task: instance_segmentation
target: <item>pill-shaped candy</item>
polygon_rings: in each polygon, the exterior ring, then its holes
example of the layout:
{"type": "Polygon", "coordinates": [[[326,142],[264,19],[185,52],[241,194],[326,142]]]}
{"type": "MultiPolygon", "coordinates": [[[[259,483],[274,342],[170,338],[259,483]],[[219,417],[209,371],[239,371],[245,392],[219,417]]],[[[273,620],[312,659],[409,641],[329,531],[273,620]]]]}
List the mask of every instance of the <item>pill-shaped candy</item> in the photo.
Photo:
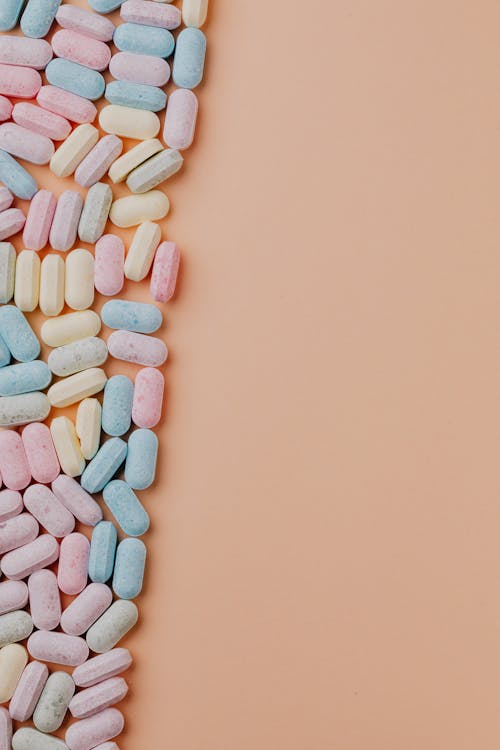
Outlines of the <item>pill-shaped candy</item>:
{"type": "Polygon", "coordinates": [[[24,722],[30,719],[41,694],[49,673],[46,665],[37,661],[32,661],[24,668],[9,705],[9,713],[14,721],[24,722]]]}
{"type": "Polygon", "coordinates": [[[114,705],[123,699],[129,690],[126,681],[120,677],[112,677],[84,690],[80,691],[72,700],[69,706],[69,710],[74,718],[86,718],[114,705]]]}
{"type": "Polygon", "coordinates": [[[27,99],[31,99],[35,97],[40,89],[42,81],[40,74],[35,69],[18,66],[0,64],[0,94],[17,98],[27,99]]]}
{"type": "Polygon", "coordinates": [[[162,58],[166,58],[171,55],[174,50],[175,44],[173,35],[167,29],[133,23],[123,23],[116,28],[113,40],[116,47],[121,51],[125,51],[140,54],[150,55],[162,58]]]}
{"type": "Polygon", "coordinates": [[[77,481],[68,476],[61,474],[52,482],[52,490],[61,503],[84,525],[95,526],[102,518],[102,512],[100,506],[93,499],[80,485],[77,481]]]}
{"type": "Polygon", "coordinates": [[[0,750],[11,750],[12,732],[12,721],[9,712],[6,708],[2,707],[0,709],[0,750]]]}
{"type": "Polygon", "coordinates": [[[3,122],[9,120],[11,116],[13,110],[13,106],[9,99],[1,95],[0,96],[0,122],[3,122]]]}
{"type": "Polygon", "coordinates": [[[172,77],[175,84],[181,88],[192,89],[198,86],[202,82],[204,69],[206,49],[206,38],[203,32],[197,28],[189,27],[182,30],[178,36],[177,39],[172,72],[172,77]]]}
{"type": "Polygon", "coordinates": [[[89,651],[84,639],[58,632],[38,630],[32,634],[28,640],[27,647],[30,654],[33,658],[46,662],[75,667],[83,663],[88,657],[89,651]]]}
{"type": "Polygon", "coordinates": [[[133,392],[134,387],[132,382],[126,375],[115,375],[108,379],[104,391],[104,395],[102,409],[102,429],[107,435],[118,437],[123,435],[130,429],[132,408],[133,392]]]}
{"type": "Polygon", "coordinates": [[[142,333],[152,333],[158,330],[162,323],[162,313],[157,307],[152,304],[115,299],[105,303],[101,311],[101,317],[106,326],[116,329],[120,329],[142,333]]]}
{"type": "Polygon", "coordinates": [[[76,432],[80,441],[81,450],[85,459],[89,460],[93,458],[99,449],[101,430],[102,408],[98,399],[92,398],[85,398],[78,406],[76,418],[76,432]]]}
{"type": "Polygon", "coordinates": [[[185,26],[199,28],[203,26],[207,18],[208,4],[208,0],[183,0],[182,13],[182,19],[185,25],[185,26]]]}
{"type": "Polygon", "coordinates": [[[58,559],[59,553],[59,546],[55,538],[48,534],[43,534],[32,542],[8,553],[4,555],[0,563],[1,570],[8,579],[15,580],[20,580],[28,576],[35,571],[47,567],[58,559]]]}
{"type": "Polygon", "coordinates": [[[94,244],[103,234],[110,210],[113,198],[112,190],[108,185],[98,182],[89,189],[87,195],[79,224],[78,233],[82,242],[94,244]]]}
{"type": "Polygon", "coordinates": [[[159,245],[154,258],[151,277],[150,290],[152,297],[157,301],[165,303],[169,301],[174,294],[177,280],[180,260],[180,253],[178,248],[174,242],[164,242],[159,245]]]}
{"type": "Polygon", "coordinates": [[[71,126],[67,119],[61,116],[51,112],[29,102],[18,102],[14,107],[12,111],[12,118],[14,122],[23,127],[34,132],[54,140],[63,140],[68,136],[71,131],[71,126]]]}
{"type": "Polygon", "coordinates": [[[18,548],[34,540],[38,535],[39,528],[36,519],[29,513],[23,513],[3,522],[0,526],[0,555],[18,548]]]}
{"type": "Polygon", "coordinates": [[[36,728],[42,732],[53,732],[57,731],[63,722],[71,700],[75,691],[75,685],[71,676],[65,672],[60,671],[52,673],[46,682],[39,700],[33,715],[33,721],[36,728]]]}
{"type": "Polygon", "coordinates": [[[85,462],[73,422],[67,416],[61,416],[52,420],[50,428],[52,438],[61,468],[68,477],[80,476],[85,468],[85,462]]]}
{"type": "Polygon", "coordinates": [[[97,71],[62,58],[54,58],[47,66],[45,73],[49,84],[60,88],[70,93],[89,100],[94,101],[100,98],[104,92],[105,84],[103,76],[97,71]]]}
{"type": "Polygon", "coordinates": [[[123,330],[112,332],[108,340],[108,348],[109,352],[114,358],[150,367],[158,367],[166,361],[168,354],[167,347],[161,339],[155,337],[123,330]]]}
{"type": "Polygon", "coordinates": [[[26,220],[22,211],[16,208],[12,208],[0,213],[0,239],[4,240],[16,234],[22,230],[26,220]]]}
{"type": "MultiPolygon", "coordinates": [[[[12,697],[24,669],[27,663],[28,655],[24,647],[16,643],[5,645],[0,651],[0,703],[5,703],[12,697]]],[[[7,750],[10,750],[10,745],[7,745],[7,750]]]]}
{"type": "Polygon", "coordinates": [[[44,569],[35,572],[29,577],[28,582],[30,609],[33,622],[36,628],[42,630],[52,630],[59,626],[61,615],[61,605],[59,591],[57,583],[57,578],[51,570],[44,569]]]}
{"type": "Polygon", "coordinates": [[[61,740],[49,734],[42,733],[35,729],[30,727],[22,727],[15,732],[12,741],[12,750],[68,750],[66,744],[61,740]]]}
{"type": "Polygon", "coordinates": [[[55,18],[58,9],[62,0],[29,0],[21,18],[21,28],[25,36],[35,38],[41,38],[46,36],[55,18]]]}
{"type": "Polygon", "coordinates": [[[31,475],[25,451],[21,437],[15,430],[5,430],[0,432],[0,470],[5,486],[10,489],[19,491],[27,487],[31,480],[31,475]]]}
{"type": "Polygon", "coordinates": [[[64,538],[61,543],[58,570],[58,583],[60,590],[67,594],[74,595],[79,594],[85,587],[87,583],[87,576],[90,545],[86,537],[79,533],[73,533],[64,538]]]}
{"type": "Polygon", "coordinates": [[[91,8],[99,13],[108,13],[119,8],[123,1],[124,0],[89,0],[89,4],[91,8]]]}
{"type": "Polygon", "coordinates": [[[76,31],[63,29],[56,32],[52,38],[52,48],[57,56],[73,62],[98,71],[102,71],[106,69],[109,63],[111,55],[110,49],[105,43],[93,39],[76,31]]]}
{"type": "Polygon", "coordinates": [[[40,280],[41,262],[38,253],[31,250],[22,250],[17,257],[15,279],[14,300],[17,307],[24,312],[31,312],[38,306],[39,296],[40,280]]]}
{"type": "Polygon", "coordinates": [[[164,141],[171,149],[183,150],[189,148],[193,141],[195,132],[198,109],[198,101],[196,95],[191,90],[179,88],[173,92],[168,99],[163,134],[164,141]]]}
{"type": "Polygon", "coordinates": [[[113,477],[124,462],[127,454],[127,445],[120,437],[113,437],[103,444],[95,456],[85,469],[81,479],[81,484],[84,489],[93,494],[101,491],[113,477]]]}
{"type": "MultiPolygon", "coordinates": [[[[31,616],[23,610],[18,610],[0,616],[0,648],[23,640],[29,636],[33,629],[33,622],[31,616]]],[[[25,661],[20,672],[25,667],[25,661]]]]}
{"type": "Polygon", "coordinates": [[[0,583],[0,615],[2,615],[13,611],[22,609],[28,603],[28,589],[25,583],[21,581],[7,581],[0,583]]]}
{"type": "Polygon", "coordinates": [[[80,164],[76,170],[75,175],[75,181],[83,187],[90,187],[98,182],[106,173],[111,165],[120,155],[123,149],[123,143],[116,135],[108,135],[103,137],[89,153],[80,164]]]}
{"type": "Polygon", "coordinates": [[[106,296],[112,296],[119,293],[123,287],[124,279],[124,260],[125,252],[123,241],[116,235],[108,234],[101,237],[95,245],[95,253],[94,284],[97,291],[106,296]]]}
{"type": "Polygon", "coordinates": [[[9,31],[15,27],[24,4],[24,0],[3,0],[0,6],[0,31],[9,31]]]}
{"type": "Polygon", "coordinates": [[[0,396],[11,396],[45,389],[51,381],[51,373],[46,363],[40,360],[33,360],[35,361],[12,365],[0,369],[0,396]]]}
{"type": "Polygon", "coordinates": [[[115,527],[111,522],[105,521],[100,521],[95,527],[92,534],[89,559],[89,576],[92,581],[99,583],[104,583],[111,578],[113,571],[117,541],[117,532],[115,527]]]}
{"type": "Polygon", "coordinates": [[[149,139],[140,143],[115,161],[111,166],[108,173],[111,180],[115,183],[119,183],[125,180],[129,173],[138,166],[142,164],[151,157],[163,149],[161,142],[157,139],[149,139]]]}
{"type": "Polygon", "coordinates": [[[52,52],[51,45],[46,41],[42,39],[33,39],[10,35],[5,35],[0,38],[0,63],[14,65],[24,66],[40,70],[44,69],[52,57],[52,52]]]}
{"type": "Polygon", "coordinates": [[[64,611],[61,618],[61,627],[65,633],[78,636],[86,632],[89,628],[106,610],[111,604],[113,599],[111,590],[107,585],[100,583],[91,583],[78,595],[64,611]]]}
{"type": "Polygon", "coordinates": [[[161,88],[143,84],[117,80],[107,84],[105,93],[105,97],[111,104],[155,112],[161,111],[165,108],[167,99],[166,95],[161,88]]]}
{"type": "MultiPolygon", "coordinates": [[[[92,367],[96,367],[104,363],[107,357],[107,347],[105,342],[101,339],[97,337],[90,337],[52,350],[48,358],[48,366],[53,373],[61,377],[68,376],[92,367]]],[[[0,369],[0,385],[1,383],[1,371],[0,369]]]]}
{"type": "Polygon", "coordinates": [[[138,611],[136,606],[132,601],[126,600],[116,600],[102,616],[91,627],[87,633],[86,640],[90,649],[96,653],[104,653],[111,650],[135,625],[138,619],[138,611]]]}
{"type": "Polygon", "coordinates": [[[40,345],[34,333],[22,312],[16,307],[12,305],[0,306],[0,335],[14,358],[20,362],[27,362],[36,359],[40,353],[40,345]]]}
{"type": "Polygon", "coordinates": [[[121,529],[129,536],[137,537],[142,535],[148,530],[150,523],[149,516],[136,495],[133,491],[126,483],[121,480],[113,480],[103,489],[103,498],[106,505],[113,515],[121,529]]]}
{"type": "Polygon", "coordinates": [[[83,97],[62,89],[57,86],[47,85],[42,86],[37,96],[37,101],[40,106],[71,121],[76,122],[80,124],[93,122],[97,114],[97,110],[94,104],[90,101],[83,97]]]}
{"type": "Polygon", "coordinates": [[[28,425],[23,429],[22,436],[22,440],[31,474],[34,480],[43,484],[47,484],[53,481],[58,477],[60,470],[59,463],[49,428],[45,424],[33,423],[28,425]]]}
{"type": "Polygon", "coordinates": [[[120,542],[117,549],[113,578],[113,590],[116,596],[122,599],[127,600],[136,598],[142,590],[146,558],[146,547],[140,539],[127,538],[120,542]]]}
{"type": "Polygon", "coordinates": [[[52,253],[45,256],[41,264],[40,277],[39,304],[40,308],[44,315],[51,317],[59,315],[64,306],[65,280],[65,265],[63,259],[57,255],[52,253]]]}
{"type": "Polygon", "coordinates": [[[65,287],[65,300],[67,305],[74,310],[84,310],[88,308],[93,304],[94,298],[94,256],[87,250],[79,248],[72,251],[67,255],[66,262],[65,287]]]}
{"type": "Polygon", "coordinates": [[[161,372],[154,368],[148,367],[140,370],[135,379],[134,390],[134,396],[132,412],[132,417],[134,424],[141,428],[151,428],[157,425],[161,418],[163,397],[165,381],[161,372]]]}
{"type": "MultiPolygon", "coordinates": [[[[91,310],[88,310],[66,314],[45,322],[41,329],[41,337],[45,344],[51,347],[58,347],[82,339],[98,335],[102,323],[98,314],[91,310]]],[[[1,312],[2,308],[0,308],[0,334],[2,334],[1,321],[1,312]]]]}
{"type": "MultiPolygon", "coordinates": [[[[22,512],[23,508],[22,495],[17,491],[7,489],[0,491],[0,522],[3,522],[18,515],[22,512]]],[[[0,595],[0,615],[2,612],[1,594],[0,595]]],[[[22,606],[13,608],[21,608],[25,605],[21,605],[22,606]]],[[[0,584],[1,589],[2,584],[0,584]]]]}
{"type": "Polygon", "coordinates": [[[109,218],[116,226],[125,228],[135,226],[148,221],[157,221],[165,217],[168,213],[170,205],[167,196],[162,192],[157,190],[153,190],[139,195],[132,195],[116,200],[111,207],[109,218]]]}
{"type": "Polygon", "coordinates": [[[40,484],[33,484],[25,490],[23,500],[26,508],[39,522],[49,533],[58,538],[66,536],[72,532],[75,526],[75,521],[74,517],[58,499],[50,489],[44,485],[40,484]]]}
{"type": "Polygon", "coordinates": [[[65,740],[69,750],[90,750],[107,741],[114,738],[122,732],[124,725],[124,718],[120,711],[114,708],[108,708],[88,718],[82,719],[71,725],[67,730],[65,736],[65,740]]]}
{"type": "MultiPolygon", "coordinates": [[[[83,199],[78,192],[70,190],[66,190],[61,195],[58,200],[51,228],[49,240],[53,249],[65,252],[69,250],[75,243],[77,235],[78,226],[83,206],[83,199]]],[[[56,158],[55,154],[52,161],[56,158]]]]}
{"type": "Polygon", "coordinates": [[[101,110],[99,116],[99,123],[101,127],[105,132],[133,139],[140,140],[153,138],[159,133],[160,127],[160,121],[158,117],[155,113],[116,105],[108,105],[101,110]]]}
{"type": "Polygon", "coordinates": [[[160,87],[165,85],[168,81],[170,77],[170,67],[165,59],[148,55],[140,55],[136,53],[124,52],[119,52],[111,58],[109,65],[109,69],[112,76],[119,81],[128,81],[134,83],[160,87]]]}
{"type": "Polygon", "coordinates": [[[143,490],[151,486],[155,478],[158,449],[158,439],[154,432],[148,429],[140,429],[132,431],[128,443],[128,449],[125,467],[125,480],[132,489],[139,490],[143,490]]]}
{"type": "Polygon", "coordinates": [[[2,186],[0,189],[0,212],[4,211],[11,207],[14,200],[14,197],[8,188],[2,186]]]}
{"type": "Polygon", "coordinates": [[[131,192],[136,193],[145,193],[156,187],[175,174],[181,169],[184,160],[180,152],[172,149],[165,149],[154,156],[146,162],[138,167],[130,173],[127,179],[127,185],[131,192]]]}
{"type": "Polygon", "coordinates": [[[73,673],[73,678],[76,685],[82,688],[87,688],[102,682],[122,673],[130,667],[132,663],[132,658],[130,652],[125,648],[116,648],[91,658],[84,664],[76,668],[73,673]]]}
{"type": "Polygon", "coordinates": [[[47,395],[51,404],[56,407],[61,408],[78,402],[85,398],[100,392],[104,388],[106,381],[106,376],[104,371],[99,368],[91,368],[70,376],[53,385],[48,391],[47,395]]]}
{"type": "Polygon", "coordinates": [[[36,251],[43,249],[47,245],[50,230],[57,203],[55,196],[51,191],[45,190],[40,190],[32,199],[27,216],[23,234],[23,242],[26,249],[36,251]]]}
{"type": "Polygon", "coordinates": [[[87,10],[70,5],[65,4],[60,7],[56,15],[56,19],[59,25],[63,28],[78,32],[87,37],[104,42],[110,41],[113,37],[115,27],[113,23],[108,19],[103,18],[87,10]]]}
{"type": "Polygon", "coordinates": [[[124,21],[142,25],[155,26],[171,30],[178,28],[181,23],[181,13],[179,9],[172,5],[160,5],[156,2],[151,2],[151,0],[127,0],[121,5],[120,14],[124,21]]]}
{"type": "Polygon", "coordinates": [[[0,126],[0,148],[12,155],[18,157],[34,164],[41,165],[47,164],[51,159],[54,153],[54,146],[51,140],[45,136],[39,134],[29,130],[14,123],[5,123],[0,126]]]}
{"type": "MultiPolygon", "coordinates": [[[[7,152],[0,149],[0,181],[16,196],[22,199],[30,200],[38,190],[37,184],[33,177],[7,152]]],[[[15,231],[21,230],[23,225],[15,231]]]]}
{"type": "Polygon", "coordinates": [[[20,426],[35,422],[43,421],[48,415],[50,411],[50,403],[46,395],[40,392],[34,392],[16,396],[0,397],[0,427],[9,427],[20,426]]]}
{"type": "MultiPolygon", "coordinates": [[[[16,253],[12,244],[8,242],[0,242],[0,304],[6,304],[12,299],[14,291],[14,286],[16,259],[16,253]]],[[[6,190],[5,187],[0,190],[6,190]]]]}
{"type": "Polygon", "coordinates": [[[0,337],[0,367],[8,365],[10,361],[10,353],[4,341],[0,337]]]}
{"type": "MultiPolygon", "coordinates": [[[[66,177],[72,174],[77,167],[98,141],[99,135],[98,129],[89,124],[82,124],[76,128],[55,153],[50,164],[50,168],[53,173],[60,177],[66,177]]],[[[80,215],[83,205],[83,201],[80,208],[80,215]]],[[[62,194],[60,201],[65,194],[62,194]]]]}

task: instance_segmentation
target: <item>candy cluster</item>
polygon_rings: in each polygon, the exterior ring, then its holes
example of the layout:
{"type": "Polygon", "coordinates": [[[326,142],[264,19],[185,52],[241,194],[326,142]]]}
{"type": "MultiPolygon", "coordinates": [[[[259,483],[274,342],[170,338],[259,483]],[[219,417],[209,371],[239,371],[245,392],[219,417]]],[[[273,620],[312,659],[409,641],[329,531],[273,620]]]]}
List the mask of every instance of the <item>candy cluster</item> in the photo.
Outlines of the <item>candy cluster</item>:
{"type": "Polygon", "coordinates": [[[206,41],[202,28],[207,16],[207,0],[183,0],[181,9],[168,0],[89,0],[89,10],[56,0],[0,0],[0,26],[0,38],[0,354],[0,606],[0,750],[119,750],[114,740],[123,731],[124,719],[116,705],[129,691],[123,674],[133,661],[122,640],[139,619],[135,600],[142,590],[147,550],[141,538],[149,529],[149,516],[138,495],[155,482],[159,439],[153,430],[161,420],[165,381],[161,369],[169,352],[158,332],[164,320],[161,306],[174,296],[180,255],[175,243],[164,240],[159,223],[169,212],[169,200],[160,186],[183,167],[183,153],[193,142],[198,109],[195,89],[203,78],[206,41]],[[49,165],[62,187],[57,194],[37,184],[28,164],[49,165]],[[117,298],[126,283],[148,280],[152,303],[117,298]],[[108,378],[104,368],[108,357],[137,366],[134,380],[122,373],[108,378]],[[133,230],[127,250],[121,237],[107,231],[108,223],[133,230]],[[38,309],[46,317],[37,336],[28,315],[38,309]],[[106,14],[119,9],[122,21],[116,26],[106,14]],[[96,313],[97,294],[111,298],[96,313]],[[7,240],[22,232],[18,250],[7,240]],[[174,87],[167,97],[164,88],[172,76],[174,87]],[[102,324],[112,331],[106,339],[100,336],[102,324]],[[43,360],[40,339],[50,352],[43,360]]]}

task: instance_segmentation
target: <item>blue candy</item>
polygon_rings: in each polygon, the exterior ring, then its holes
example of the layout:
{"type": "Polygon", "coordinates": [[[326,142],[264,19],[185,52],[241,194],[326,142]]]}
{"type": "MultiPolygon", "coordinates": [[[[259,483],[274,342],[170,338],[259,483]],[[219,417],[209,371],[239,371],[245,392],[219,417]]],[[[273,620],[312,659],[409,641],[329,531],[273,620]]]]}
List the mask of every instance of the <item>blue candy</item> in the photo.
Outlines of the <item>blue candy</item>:
{"type": "Polygon", "coordinates": [[[126,482],[119,480],[115,480],[108,483],[103,491],[103,500],[115,518],[118,524],[125,534],[134,537],[140,536],[148,530],[150,522],[148,514],[133,491],[126,482]]]}
{"type": "Polygon", "coordinates": [[[134,490],[142,490],[148,488],[153,482],[155,477],[158,448],[158,439],[155,433],[148,429],[136,429],[130,436],[128,442],[128,449],[125,467],[125,480],[134,490]]]}
{"type": "Polygon", "coordinates": [[[0,4],[0,31],[9,31],[15,27],[24,3],[24,0],[3,0],[0,4]]]}
{"type": "Polygon", "coordinates": [[[162,28],[136,24],[132,23],[125,23],[118,26],[115,31],[113,40],[116,47],[120,50],[135,53],[165,58],[171,55],[175,46],[175,41],[173,35],[167,30],[162,28]]]}
{"type": "Polygon", "coordinates": [[[21,28],[26,37],[41,38],[46,36],[55,18],[57,12],[62,0],[28,0],[28,2],[21,19],[21,28]]]}
{"type": "Polygon", "coordinates": [[[11,357],[10,352],[2,338],[0,336],[0,369],[10,364],[11,357]]]}
{"type": "Polygon", "coordinates": [[[60,58],[55,58],[47,65],[45,73],[49,83],[67,91],[93,101],[99,99],[105,91],[105,82],[103,77],[99,72],[73,62],[60,58]]]}
{"type": "Polygon", "coordinates": [[[143,109],[155,112],[161,111],[165,108],[167,99],[166,95],[162,89],[154,86],[124,81],[112,81],[106,85],[105,97],[110,103],[123,106],[139,109],[143,109]]]}
{"type": "Polygon", "coordinates": [[[40,353],[40,345],[36,336],[22,312],[16,307],[12,305],[0,306],[0,335],[5,343],[13,358],[19,362],[30,362],[38,357],[40,353]]]}
{"type": "Polygon", "coordinates": [[[114,299],[105,303],[101,311],[101,317],[106,326],[116,329],[148,334],[156,331],[160,328],[163,318],[161,310],[152,304],[114,299]]]}
{"type": "Polygon", "coordinates": [[[91,539],[89,560],[88,567],[90,579],[94,582],[105,583],[110,579],[113,573],[117,540],[117,532],[113,523],[106,521],[101,521],[94,527],[91,539]]]}
{"type": "Polygon", "coordinates": [[[52,378],[51,372],[46,363],[40,360],[35,360],[29,362],[11,365],[0,369],[0,396],[12,396],[35,391],[41,391],[48,387],[52,378]]]}
{"type": "Polygon", "coordinates": [[[34,179],[11,155],[0,149],[0,180],[14,195],[23,200],[31,200],[38,190],[38,185],[34,179]]]}
{"type": "Polygon", "coordinates": [[[190,27],[182,30],[177,39],[175,54],[173,63],[172,76],[174,83],[179,87],[192,89],[199,85],[202,80],[203,76],[206,48],[206,38],[203,32],[197,28],[190,27]]]}
{"type": "Polygon", "coordinates": [[[96,11],[103,14],[107,14],[120,7],[125,0],[87,0],[91,8],[96,11]]]}
{"type": "Polygon", "coordinates": [[[81,485],[87,492],[94,493],[100,492],[108,483],[116,473],[125,460],[127,452],[127,445],[120,437],[113,437],[102,445],[97,453],[87,466],[81,477],[81,485]]]}
{"type": "Polygon", "coordinates": [[[134,386],[132,382],[127,376],[121,375],[117,375],[108,379],[105,386],[102,410],[102,428],[106,434],[117,437],[123,435],[130,429],[132,414],[132,406],[134,386]]]}
{"type": "Polygon", "coordinates": [[[115,564],[112,584],[113,590],[117,597],[128,600],[133,599],[139,595],[142,589],[146,558],[146,547],[142,541],[137,539],[124,539],[118,546],[115,564]]]}

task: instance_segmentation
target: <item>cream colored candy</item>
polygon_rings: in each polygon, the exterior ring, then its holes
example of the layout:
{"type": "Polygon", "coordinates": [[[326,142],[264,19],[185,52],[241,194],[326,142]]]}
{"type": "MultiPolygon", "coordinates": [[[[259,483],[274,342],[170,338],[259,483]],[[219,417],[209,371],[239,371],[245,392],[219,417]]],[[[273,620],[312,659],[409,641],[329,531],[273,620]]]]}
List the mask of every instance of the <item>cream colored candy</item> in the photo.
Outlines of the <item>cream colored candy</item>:
{"type": "Polygon", "coordinates": [[[7,427],[19,426],[45,420],[50,411],[50,403],[44,393],[38,392],[31,392],[23,394],[4,397],[0,397],[0,427],[7,427]]]}
{"type": "Polygon", "coordinates": [[[8,702],[14,693],[15,689],[28,660],[28,653],[24,647],[16,643],[8,645],[0,650],[0,704],[8,702]]]}
{"type": "Polygon", "coordinates": [[[179,151],[172,149],[164,149],[146,162],[135,169],[127,178],[127,186],[131,192],[138,194],[142,194],[153,189],[175,174],[181,169],[184,159],[179,151]]]}
{"type": "Polygon", "coordinates": [[[182,11],[182,18],[185,25],[189,27],[201,28],[206,21],[208,8],[208,0],[183,0],[182,11]]]}
{"type": "Polygon", "coordinates": [[[99,448],[101,432],[101,424],[102,408],[100,402],[94,398],[86,398],[79,404],[76,417],[76,432],[80,441],[81,451],[85,459],[91,460],[97,452],[99,448]]]}
{"type": "Polygon", "coordinates": [[[82,454],[79,441],[76,433],[74,424],[69,418],[62,416],[52,420],[50,427],[52,438],[62,471],[67,475],[71,477],[80,476],[85,468],[85,460],[82,454]]]}
{"type": "Polygon", "coordinates": [[[106,361],[108,353],[106,342],[102,339],[97,337],[91,337],[86,339],[80,340],[64,346],[56,348],[49,354],[48,361],[48,365],[51,371],[56,375],[62,377],[68,376],[92,367],[97,367],[101,365],[106,361]]]}
{"type": "Polygon", "coordinates": [[[52,406],[62,408],[78,402],[85,398],[100,392],[104,387],[107,379],[104,371],[99,368],[92,368],[70,376],[60,381],[49,388],[47,395],[52,406]]]}
{"type": "Polygon", "coordinates": [[[159,152],[163,150],[163,146],[160,140],[154,138],[143,141],[127,152],[113,163],[110,168],[108,173],[111,180],[115,183],[123,182],[134,169],[159,152]]]}
{"type": "Polygon", "coordinates": [[[93,126],[89,124],[82,124],[75,128],[69,136],[56,151],[50,162],[50,168],[53,173],[60,177],[66,177],[74,173],[77,167],[97,142],[99,138],[99,131],[93,126]]]}
{"type": "Polygon", "coordinates": [[[138,619],[138,610],[135,604],[131,601],[118,599],[109,608],[89,629],[86,636],[87,643],[90,649],[96,653],[100,654],[108,651],[113,648],[136,623],[138,619]]]}
{"type": "Polygon", "coordinates": [[[67,746],[64,741],[52,735],[42,733],[31,727],[24,726],[18,729],[15,733],[12,740],[12,750],[68,750],[67,746]]]}
{"type": "Polygon", "coordinates": [[[105,132],[138,140],[144,140],[153,138],[159,133],[160,127],[160,120],[156,114],[147,110],[136,109],[117,105],[107,105],[101,111],[99,117],[99,123],[101,127],[105,132]]]}
{"type": "MultiPolygon", "coordinates": [[[[24,640],[29,636],[33,629],[33,622],[31,616],[23,610],[18,610],[0,616],[0,647],[24,640]]],[[[22,547],[12,552],[17,552],[26,547],[22,547]]],[[[5,555],[3,560],[9,556],[5,555]]]]}
{"type": "Polygon", "coordinates": [[[126,257],[124,268],[126,278],[135,281],[142,281],[148,274],[152,264],[156,250],[161,240],[161,232],[160,227],[152,222],[148,221],[141,224],[135,232],[134,238],[126,257]]]}
{"type": "Polygon", "coordinates": [[[168,213],[170,205],[167,196],[162,192],[155,189],[145,193],[129,196],[116,200],[112,205],[110,213],[110,219],[116,226],[124,228],[135,226],[143,222],[150,221],[157,221],[165,217],[168,213]]]}
{"type": "Polygon", "coordinates": [[[58,255],[51,253],[46,255],[41,264],[39,304],[41,310],[45,316],[51,317],[59,315],[64,306],[65,278],[65,265],[63,259],[58,255]]]}
{"type": "Polygon", "coordinates": [[[103,234],[108,217],[113,198],[113,195],[110,187],[104,183],[98,182],[89,189],[81,216],[78,228],[78,233],[81,241],[94,244],[103,234]]]}
{"type": "Polygon", "coordinates": [[[74,310],[84,310],[88,308],[93,304],[94,298],[94,256],[87,250],[79,248],[72,251],[67,255],[66,260],[65,291],[65,300],[67,305],[74,310]]]}
{"type": "Polygon", "coordinates": [[[63,722],[70,702],[73,697],[75,690],[75,684],[71,676],[65,672],[61,671],[52,673],[45,684],[33,715],[33,722],[36,728],[43,732],[53,732],[57,731],[63,722]]]}
{"type": "Polygon", "coordinates": [[[15,276],[14,297],[14,301],[17,307],[24,312],[31,312],[37,307],[39,299],[41,261],[37,252],[29,250],[22,250],[17,257],[15,276]]]}
{"type": "Polygon", "coordinates": [[[16,252],[13,245],[9,242],[0,242],[0,304],[6,304],[12,299],[14,292],[15,273],[16,263],[16,252]]]}
{"type": "Polygon", "coordinates": [[[41,331],[41,337],[44,343],[51,347],[59,347],[84,338],[95,336],[99,333],[101,326],[101,320],[98,314],[91,310],[85,310],[66,314],[45,322],[42,326],[41,331]]]}

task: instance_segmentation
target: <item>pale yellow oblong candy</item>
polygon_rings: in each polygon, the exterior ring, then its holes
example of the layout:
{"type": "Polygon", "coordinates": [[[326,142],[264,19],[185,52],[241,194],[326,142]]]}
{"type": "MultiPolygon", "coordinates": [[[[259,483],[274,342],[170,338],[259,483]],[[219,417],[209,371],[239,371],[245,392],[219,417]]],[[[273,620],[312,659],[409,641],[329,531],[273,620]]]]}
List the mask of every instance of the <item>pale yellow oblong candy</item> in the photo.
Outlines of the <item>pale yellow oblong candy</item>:
{"type": "Polygon", "coordinates": [[[142,281],[148,274],[152,264],[156,250],[161,240],[161,231],[159,225],[149,221],[141,224],[136,231],[131,245],[127,254],[124,266],[125,277],[134,281],[142,281]]]}
{"type": "Polygon", "coordinates": [[[101,127],[105,132],[133,139],[142,140],[153,138],[159,133],[160,127],[160,121],[157,115],[151,111],[131,108],[118,105],[107,105],[101,111],[99,115],[99,123],[101,127]]]}
{"type": "Polygon", "coordinates": [[[62,408],[78,402],[103,390],[107,379],[104,371],[100,368],[91,368],[75,374],[61,380],[49,388],[47,395],[52,406],[62,408]]]}
{"type": "Polygon", "coordinates": [[[86,249],[79,248],[70,252],[66,257],[65,296],[66,304],[71,308],[78,311],[85,310],[93,304],[94,298],[94,256],[86,249]]]}
{"type": "Polygon", "coordinates": [[[208,9],[208,0],[183,0],[182,11],[182,18],[185,25],[189,27],[201,28],[206,21],[208,9]]]}
{"type": "Polygon", "coordinates": [[[125,180],[130,172],[160,151],[164,148],[160,140],[154,138],[143,141],[115,161],[110,168],[108,174],[113,183],[119,183],[125,180]]]}
{"type": "Polygon", "coordinates": [[[54,253],[45,256],[41,264],[39,307],[45,316],[50,317],[59,315],[64,306],[65,280],[65,265],[62,257],[54,253]]]}
{"type": "Polygon", "coordinates": [[[80,441],[81,450],[84,457],[88,460],[92,459],[99,449],[101,432],[101,422],[102,408],[100,402],[94,398],[86,398],[79,404],[76,417],[76,432],[80,441]]]}
{"type": "Polygon", "coordinates": [[[50,168],[53,173],[60,177],[66,177],[72,174],[80,163],[90,151],[97,142],[99,138],[99,130],[90,124],[82,124],[75,128],[65,141],[59,147],[54,154],[50,162],[50,168]]]}
{"type": "Polygon", "coordinates": [[[22,250],[17,256],[15,277],[14,298],[15,305],[23,312],[31,312],[37,307],[39,299],[41,261],[37,252],[29,250],[22,250]]]}
{"type": "Polygon", "coordinates": [[[50,427],[51,434],[54,445],[59,461],[63,473],[71,477],[76,477],[82,474],[86,464],[80,445],[73,422],[68,417],[62,416],[52,420],[50,427]]]}
{"type": "Polygon", "coordinates": [[[51,347],[57,347],[65,345],[84,338],[95,336],[99,333],[101,326],[101,320],[98,314],[91,310],[85,310],[66,314],[47,321],[42,325],[41,332],[41,337],[45,344],[51,347]]]}
{"type": "Polygon", "coordinates": [[[25,648],[19,644],[15,643],[6,646],[0,649],[0,704],[6,703],[12,697],[20,677],[28,661],[28,654],[25,648]]]}
{"type": "Polygon", "coordinates": [[[165,217],[169,210],[170,205],[167,196],[162,192],[158,190],[152,190],[142,194],[131,195],[116,200],[112,205],[109,217],[114,225],[124,228],[134,226],[147,221],[157,221],[165,217]]]}

